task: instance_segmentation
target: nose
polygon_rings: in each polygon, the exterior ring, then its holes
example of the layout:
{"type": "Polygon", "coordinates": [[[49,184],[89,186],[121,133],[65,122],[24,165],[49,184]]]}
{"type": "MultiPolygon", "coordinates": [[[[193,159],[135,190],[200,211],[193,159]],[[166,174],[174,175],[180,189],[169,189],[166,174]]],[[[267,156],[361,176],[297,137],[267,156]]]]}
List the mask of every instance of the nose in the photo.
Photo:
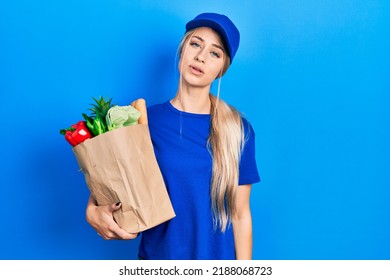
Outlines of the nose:
{"type": "Polygon", "coordinates": [[[199,51],[196,55],[194,59],[199,62],[204,64],[205,62],[204,54],[204,50],[202,49],[203,50],[199,50],[199,51]]]}
{"type": "Polygon", "coordinates": [[[198,57],[200,56],[196,56],[195,59],[197,61],[204,64],[206,62],[202,59],[198,57]]]}

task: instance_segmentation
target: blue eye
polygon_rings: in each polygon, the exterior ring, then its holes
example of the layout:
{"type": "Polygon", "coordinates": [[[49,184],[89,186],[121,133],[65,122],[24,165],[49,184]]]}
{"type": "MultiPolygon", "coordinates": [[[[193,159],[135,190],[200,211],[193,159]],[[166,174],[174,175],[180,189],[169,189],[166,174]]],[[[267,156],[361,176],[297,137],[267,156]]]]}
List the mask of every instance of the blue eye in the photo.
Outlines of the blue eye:
{"type": "Polygon", "coordinates": [[[190,45],[196,47],[200,47],[200,45],[199,44],[195,42],[191,42],[190,45]]]}
{"type": "Polygon", "coordinates": [[[220,54],[216,52],[212,51],[214,52],[211,52],[211,55],[218,58],[220,57],[220,54]]]}

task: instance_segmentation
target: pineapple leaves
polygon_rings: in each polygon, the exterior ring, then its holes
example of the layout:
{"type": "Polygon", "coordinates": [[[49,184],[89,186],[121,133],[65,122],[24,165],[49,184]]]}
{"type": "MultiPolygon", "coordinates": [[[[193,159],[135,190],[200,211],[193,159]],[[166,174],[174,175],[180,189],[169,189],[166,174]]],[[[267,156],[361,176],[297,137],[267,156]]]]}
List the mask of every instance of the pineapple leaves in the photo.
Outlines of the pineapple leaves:
{"type": "Polygon", "coordinates": [[[95,136],[103,133],[107,131],[108,130],[106,120],[106,116],[108,112],[109,109],[114,106],[111,102],[112,102],[112,98],[108,100],[105,100],[102,96],[98,99],[93,97],[95,104],[90,104],[92,107],[87,110],[91,111],[91,115],[89,116],[84,113],[82,115],[86,121],[88,127],[95,136]]]}

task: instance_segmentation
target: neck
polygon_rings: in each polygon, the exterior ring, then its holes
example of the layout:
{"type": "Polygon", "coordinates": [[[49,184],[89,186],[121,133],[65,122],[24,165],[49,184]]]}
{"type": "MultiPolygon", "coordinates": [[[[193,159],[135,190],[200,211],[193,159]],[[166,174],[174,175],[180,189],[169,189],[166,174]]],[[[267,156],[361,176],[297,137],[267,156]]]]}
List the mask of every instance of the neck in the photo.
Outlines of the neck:
{"type": "Polygon", "coordinates": [[[171,101],[172,105],[176,108],[182,111],[190,113],[205,114],[209,114],[210,112],[211,104],[209,95],[210,87],[200,88],[186,88],[182,87],[178,89],[175,97],[171,101]]]}

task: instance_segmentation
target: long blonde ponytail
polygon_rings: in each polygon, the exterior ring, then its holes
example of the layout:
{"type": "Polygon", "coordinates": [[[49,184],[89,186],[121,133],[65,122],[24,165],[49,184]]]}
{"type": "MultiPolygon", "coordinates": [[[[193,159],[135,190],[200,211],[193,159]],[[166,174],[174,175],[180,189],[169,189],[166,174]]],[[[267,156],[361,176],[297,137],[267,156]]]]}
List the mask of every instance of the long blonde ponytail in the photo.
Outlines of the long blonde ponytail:
{"type": "Polygon", "coordinates": [[[213,160],[213,164],[211,184],[211,198],[214,226],[220,228],[223,233],[231,222],[232,217],[235,213],[236,209],[235,204],[235,195],[238,184],[239,172],[239,162],[244,141],[243,125],[240,113],[234,108],[217,97],[210,95],[211,105],[211,120],[210,133],[208,143],[212,153],[213,160]]]}

